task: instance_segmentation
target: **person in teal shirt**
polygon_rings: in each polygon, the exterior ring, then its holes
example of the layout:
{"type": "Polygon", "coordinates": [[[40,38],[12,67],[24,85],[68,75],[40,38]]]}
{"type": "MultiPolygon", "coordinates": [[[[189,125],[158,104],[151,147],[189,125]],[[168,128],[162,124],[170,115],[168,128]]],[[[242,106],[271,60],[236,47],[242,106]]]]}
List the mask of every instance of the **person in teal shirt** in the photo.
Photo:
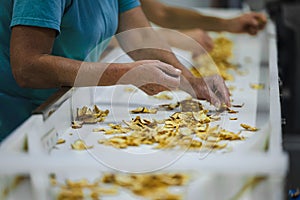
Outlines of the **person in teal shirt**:
{"type": "MultiPolygon", "coordinates": [[[[140,88],[148,94],[152,95],[167,89],[174,89],[179,87],[191,93],[191,89],[186,86],[188,81],[194,91],[194,97],[208,100],[215,104],[225,103],[229,105],[229,94],[223,80],[214,77],[214,83],[220,95],[216,97],[211,97],[211,92],[207,90],[203,79],[193,77],[189,71],[181,64],[171,52],[155,50],[147,50],[130,52],[130,56],[138,61],[130,63],[113,63],[109,64],[96,62],[108,42],[110,37],[117,33],[119,33],[137,28],[145,28],[150,26],[140,7],[139,0],[90,0],[86,1],[76,0],[49,0],[45,1],[35,0],[2,0],[0,4],[0,123],[0,141],[31,114],[32,110],[43,102],[61,86],[84,86],[126,84],[133,84],[140,88]],[[128,79],[119,81],[127,72],[131,72],[128,79]],[[146,81],[156,84],[142,84],[146,81]],[[132,70],[141,68],[143,70],[132,70]]],[[[126,42],[133,43],[141,43],[141,41],[155,41],[159,40],[155,33],[150,31],[148,35],[138,34],[120,42],[122,47],[126,48],[126,42]]]]}
{"type": "Polygon", "coordinates": [[[109,0],[89,1],[73,1],[69,0],[61,1],[46,1],[34,0],[26,1],[18,0],[14,1],[10,0],[5,0],[0,2],[0,36],[0,112],[0,138],[2,138],[25,119],[30,115],[31,111],[48,98],[57,89],[33,89],[23,88],[18,85],[13,76],[10,65],[10,50],[11,28],[20,25],[33,26],[54,29],[57,35],[53,44],[53,49],[51,53],[54,55],[76,59],[80,60],[84,60],[90,50],[98,43],[113,35],[116,31],[118,23],[118,14],[138,6],[139,2],[135,0],[125,1],[113,1],[109,0]],[[89,16],[91,12],[96,16],[89,16]],[[98,27],[103,27],[101,31],[98,27]],[[80,32],[76,30],[85,30],[80,32]]]}

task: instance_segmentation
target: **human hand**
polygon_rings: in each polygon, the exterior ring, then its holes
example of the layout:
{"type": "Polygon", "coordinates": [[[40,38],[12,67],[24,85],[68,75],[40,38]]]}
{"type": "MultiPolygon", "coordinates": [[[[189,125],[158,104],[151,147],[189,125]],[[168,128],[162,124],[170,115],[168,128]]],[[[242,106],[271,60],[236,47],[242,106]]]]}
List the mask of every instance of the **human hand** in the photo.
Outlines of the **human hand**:
{"type": "MultiPolygon", "coordinates": [[[[188,29],[190,30],[186,30],[180,31],[190,37],[200,44],[206,51],[211,51],[213,48],[213,41],[211,37],[209,36],[207,32],[201,29],[188,29]]],[[[202,51],[200,52],[196,50],[193,51],[193,56],[196,57],[203,53],[202,51]]]]}
{"type": "Polygon", "coordinates": [[[160,92],[167,90],[174,90],[178,88],[180,84],[180,77],[181,71],[168,64],[162,62],[157,60],[141,60],[141,61],[130,63],[126,64],[130,66],[130,70],[122,76],[118,83],[125,84],[132,84],[141,89],[149,95],[154,95],[160,92]]]}
{"type": "Polygon", "coordinates": [[[230,99],[230,93],[225,83],[223,78],[220,75],[216,74],[217,75],[207,76],[203,78],[209,89],[209,92],[211,100],[210,102],[218,107],[223,106],[221,105],[225,103],[229,108],[231,106],[230,99]]]}
{"type": "Polygon", "coordinates": [[[183,88],[181,88],[191,94],[194,98],[196,98],[209,101],[212,104],[218,108],[223,104],[226,104],[229,108],[230,106],[230,96],[228,88],[227,88],[223,79],[220,75],[211,75],[213,76],[209,76],[202,78],[190,77],[187,79],[183,79],[182,77],[182,84],[183,88]]]}
{"type": "Polygon", "coordinates": [[[190,51],[193,55],[193,57],[196,57],[202,54],[204,54],[208,51],[212,50],[213,46],[213,41],[208,34],[204,31],[200,29],[193,29],[184,30],[176,31],[171,31],[168,29],[160,29],[156,30],[159,34],[162,37],[167,41],[169,45],[178,48],[188,51],[190,51]]]}
{"type": "Polygon", "coordinates": [[[267,22],[267,19],[265,15],[264,14],[251,12],[252,13],[247,13],[235,18],[231,19],[228,20],[228,31],[234,33],[247,33],[251,35],[255,35],[261,30],[264,28],[267,22]]]}

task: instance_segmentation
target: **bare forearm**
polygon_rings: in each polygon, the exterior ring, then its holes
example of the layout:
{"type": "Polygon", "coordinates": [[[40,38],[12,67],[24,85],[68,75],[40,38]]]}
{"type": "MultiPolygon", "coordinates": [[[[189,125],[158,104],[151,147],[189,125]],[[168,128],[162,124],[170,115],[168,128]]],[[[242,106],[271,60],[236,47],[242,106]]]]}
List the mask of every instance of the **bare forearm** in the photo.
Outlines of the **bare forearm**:
{"type": "Polygon", "coordinates": [[[163,20],[157,21],[159,26],[160,25],[166,28],[188,29],[196,28],[200,28],[204,30],[211,31],[218,31],[227,30],[227,20],[221,18],[203,15],[196,11],[192,10],[185,9],[172,7],[167,7],[166,10],[166,16],[165,20],[163,20]]]}
{"type": "Polygon", "coordinates": [[[130,52],[129,54],[133,59],[138,60],[159,60],[165,63],[167,63],[180,70],[181,70],[183,76],[188,77],[192,76],[192,75],[188,69],[180,63],[174,54],[174,53],[168,50],[165,50],[157,48],[158,49],[142,49],[135,51],[130,52]]]}
{"type": "MultiPolygon", "coordinates": [[[[112,85],[116,84],[121,76],[129,70],[129,65],[125,64],[114,64],[98,63],[84,62],[66,58],[56,56],[48,55],[37,55],[31,58],[29,62],[25,60],[24,64],[18,68],[22,70],[15,71],[14,74],[16,78],[18,83],[23,87],[36,88],[56,88],[62,86],[87,86],[108,85],[112,85]]],[[[18,63],[13,63],[11,64],[15,65],[18,63]]]]}
{"type": "Polygon", "coordinates": [[[12,28],[12,35],[10,43],[10,61],[13,74],[18,84],[23,87],[38,88],[53,88],[63,86],[72,86],[111,85],[116,83],[120,77],[130,69],[130,64],[112,64],[108,65],[104,63],[95,63],[87,62],[51,55],[52,47],[56,33],[53,29],[49,29],[37,27],[17,26],[12,28]]]}
{"type": "Polygon", "coordinates": [[[226,30],[228,25],[227,24],[228,20],[216,17],[206,16],[196,11],[189,9],[182,8],[170,6],[168,6],[156,0],[141,0],[141,4],[144,12],[147,18],[154,23],[165,28],[180,29],[188,29],[199,28],[210,31],[217,31],[226,30]]]}

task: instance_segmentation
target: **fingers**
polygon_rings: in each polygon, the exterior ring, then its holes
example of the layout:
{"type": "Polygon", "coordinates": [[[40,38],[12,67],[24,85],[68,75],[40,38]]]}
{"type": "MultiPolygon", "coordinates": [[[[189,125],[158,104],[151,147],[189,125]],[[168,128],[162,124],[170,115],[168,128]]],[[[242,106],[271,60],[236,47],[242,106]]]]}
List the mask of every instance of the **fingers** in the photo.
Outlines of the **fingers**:
{"type": "Polygon", "coordinates": [[[197,56],[202,54],[206,52],[202,50],[211,51],[213,47],[213,42],[210,36],[204,31],[198,28],[194,28],[196,29],[192,29],[181,31],[183,33],[198,43],[195,45],[196,44],[185,43],[186,47],[185,49],[189,51],[192,51],[194,57],[198,57],[197,56]]]}
{"type": "Polygon", "coordinates": [[[169,76],[169,75],[162,72],[158,72],[154,80],[156,81],[152,82],[158,85],[162,86],[168,89],[169,90],[174,90],[178,88],[180,84],[180,79],[179,75],[178,77],[169,76]]]}
{"type": "Polygon", "coordinates": [[[218,83],[217,82],[216,89],[214,92],[215,95],[218,99],[220,103],[218,107],[222,105],[223,104],[227,104],[225,105],[229,107],[231,106],[230,99],[230,94],[228,89],[223,81],[218,83]]]}
{"type": "Polygon", "coordinates": [[[149,95],[153,95],[166,90],[173,90],[178,88],[180,84],[180,79],[181,71],[168,64],[161,62],[157,60],[145,60],[132,63],[134,67],[124,75],[123,75],[121,83],[130,83],[140,88],[149,95]]]}
{"type": "Polygon", "coordinates": [[[224,98],[220,98],[220,96],[219,91],[211,88],[208,83],[205,83],[204,85],[197,88],[197,92],[196,90],[197,95],[196,97],[201,100],[206,100],[216,107],[219,108],[224,102],[221,100],[224,98]]]}
{"type": "Polygon", "coordinates": [[[197,40],[202,47],[207,51],[211,51],[213,47],[213,41],[211,37],[207,34],[207,32],[201,30],[201,31],[198,37],[198,40],[197,40]]]}
{"type": "MultiPolygon", "coordinates": [[[[212,81],[207,81],[209,85],[209,89],[213,89],[212,90],[213,93],[212,98],[217,98],[220,103],[219,106],[222,104],[226,104],[229,108],[230,104],[230,94],[228,89],[222,77],[218,75],[213,75],[215,76],[208,77],[208,79],[212,79],[212,81]],[[211,82],[213,83],[210,83],[211,82]]],[[[214,105],[216,105],[215,103],[214,105]]]]}
{"type": "Polygon", "coordinates": [[[201,80],[198,80],[198,87],[196,92],[197,94],[197,98],[201,99],[205,99],[209,101],[212,104],[217,107],[219,107],[223,104],[226,104],[229,108],[230,106],[230,96],[229,91],[225,84],[225,83],[222,77],[218,75],[214,75],[212,76],[208,76],[202,79],[203,83],[201,83],[201,80]]]}
{"type": "Polygon", "coordinates": [[[208,51],[211,51],[213,48],[214,44],[212,38],[207,35],[207,37],[205,37],[205,43],[204,41],[205,45],[205,49],[208,51]]]}
{"type": "Polygon", "coordinates": [[[158,61],[156,66],[163,72],[169,76],[178,78],[180,76],[181,72],[181,70],[177,69],[170,65],[162,62],[158,61]]]}
{"type": "Polygon", "coordinates": [[[250,26],[246,29],[248,29],[247,32],[251,35],[256,35],[258,33],[258,29],[252,26],[250,26]]]}
{"type": "Polygon", "coordinates": [[[218,108],[220,108],[222,104],[222,102],[216,94],[215,91],[213,91],[209,89],[209,95],[210,93],[209,100],[210,98],[209,102],[213,105],[218,108]]]}
{"type": "Polygon", "coordinates": [[[245,22],[244,28],[245,26],[245,32],[249,33],[251,35],[256,35],[259,29],[258,26],[259,26],[259,22],[257,20],[254,16],[255,15],[249,14],[247,15],[245,15],[245,20],[244,24],[245,22]]]}
{"type": "Polygon", "coordinates": [[[153,68],[154,80],[154,83],[156,83],[159,85],[160,85],[169,90],[173,90],[178,88],[180,84],[180,79],[181,71],[177,69],[172,66],[162,62],[158,61],[153,64],[153,66],[147,66],[153,68]]]}
{"type": "Polygon", "coordinates": [[[255,35],[261,30],[264,28],[267,22],[267,19],[265,15],[261,13],[260,13],[250,12],[252,13],[247,13],[240,16],[231,20],[231,26],[232,30],[230,31],[237,33],[247,33],[251,35],[255,35]]]}
{"type": "Polygon", "coordinates": [[[261,28],[263,28],[267,22],[267,18],[264,14],[260,13],[253,13],[254,18],[258,21],[260,29],[261,28]]]}
{"type": "Polygon", "coordinates": [[[265,27],[267,20],[265,15],[260,13],[249,13],[248,17],[247,26],[247,32],[252,35],[256,35],[257,34],[259,30],[261,30],[265,27]]]}

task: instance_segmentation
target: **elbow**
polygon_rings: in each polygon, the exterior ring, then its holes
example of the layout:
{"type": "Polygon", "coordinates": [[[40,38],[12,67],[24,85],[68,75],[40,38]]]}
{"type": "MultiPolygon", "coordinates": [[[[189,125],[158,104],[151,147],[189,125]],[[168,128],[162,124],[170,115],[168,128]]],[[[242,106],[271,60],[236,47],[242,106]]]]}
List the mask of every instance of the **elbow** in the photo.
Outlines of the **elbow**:
{"type": "Polygon", "coordinates": [[[10,56],[10,63],[12,74],[17,84],[22,88],[27,88],[29,87],[28,82],[29,84],[28,77],[28,72],[27,72],[31,62],[29,61],[33,59],[28,57],[30,56],[23,56],[16,51],[12,51],[12,47],[11,49],[10,56]]]}
{"type": "Polygon", "coordinates": [[[29,87],[28,82],[25,77],[21,70],[17,69],[19,70],[12,70],[13,76],[17,84],[22,88],[27,88],[29,87]]]}
{"type": "Polygon", "coordinates": [[[17,64],[12,62],[11,64],[12,72],[14,78],[17,84],[22,88],[28,88],[33,87],[30,84],[31,81],[29,80],[31,79],[29,75],[27,75],[31,73],[28,73],[26,67],[23,65],[17,64]]]}
{"type": "Polygon", "coordinates": [[[45,69],[43,63],[38,61],[38,58],[32,57],[27,58],[29,59],[12,60],[11,58],[11,67],[13,76],[15,80],[19,87],[23,88],[40,89],[44,89],[58,87],[60,86],[60,82],[56,79],[53,80],[54,75],[56,78],[56,73],[49,70],[45,69]]]}

